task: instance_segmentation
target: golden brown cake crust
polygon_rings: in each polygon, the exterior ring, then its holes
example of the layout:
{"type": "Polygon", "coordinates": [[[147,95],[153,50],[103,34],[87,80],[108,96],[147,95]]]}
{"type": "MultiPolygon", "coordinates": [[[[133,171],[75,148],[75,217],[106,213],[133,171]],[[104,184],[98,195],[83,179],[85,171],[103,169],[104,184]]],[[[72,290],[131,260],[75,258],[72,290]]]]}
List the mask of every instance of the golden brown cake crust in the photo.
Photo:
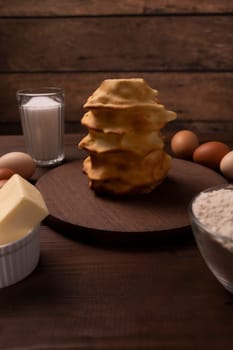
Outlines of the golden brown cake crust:
{"type": "Polygon", "coordinates": [[[136,193],[145,193],[149,192],[159,185],[167,175],[170,165],[170,158],[164,150],[164,141],[160,129],[169,121],[175,119],[175,112],[167,111],[157,98],[158,92],[150,87],[143,79],[109,79],[102,82],[98,89],[89,97],[84,107],[88,109],[81,121],[88,129],[88,134],[80,141],[79,146],[89,152],[89,156],[84,161],[83,166],[83,170],[88,177],[90,188],[97,192],[117,194],[118,195],[136,193]]]}

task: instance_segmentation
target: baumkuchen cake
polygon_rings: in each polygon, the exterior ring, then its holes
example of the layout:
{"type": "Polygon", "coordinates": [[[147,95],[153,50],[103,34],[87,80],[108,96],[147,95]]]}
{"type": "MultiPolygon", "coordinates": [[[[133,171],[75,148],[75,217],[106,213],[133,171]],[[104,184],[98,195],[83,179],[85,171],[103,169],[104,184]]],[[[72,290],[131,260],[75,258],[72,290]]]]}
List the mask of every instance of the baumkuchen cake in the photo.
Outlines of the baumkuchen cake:
{"type": "Polygon", "coordinates": [[[164,106],[158,101],[158,92],[150,87],[144,80],[139,79],[112,79],[104,80],[94,93],[90,96],[84,106],[87,110],[81,120],[82,124],[88,128],[88,134],[80,141],[79,146],[87,151],[90,155],[84,160],[83,167],[84,173],[88,176],[90,188],[97,192],[117,194],[146,193],[151,191],[160,184],[167,175],[170,165],[170,157],[164,150],[164,142],[161,130],[166,123],[176,118],[176,114],[171,111],[167,111],[164,106]]]}

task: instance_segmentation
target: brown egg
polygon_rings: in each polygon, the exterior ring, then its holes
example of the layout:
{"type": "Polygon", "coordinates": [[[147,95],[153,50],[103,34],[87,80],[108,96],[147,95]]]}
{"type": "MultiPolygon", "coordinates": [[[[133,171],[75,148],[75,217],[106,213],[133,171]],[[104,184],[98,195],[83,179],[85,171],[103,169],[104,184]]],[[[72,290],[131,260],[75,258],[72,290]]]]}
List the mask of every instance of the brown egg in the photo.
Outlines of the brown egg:
{"type": "Polygon", "coordinates": [[[36,164],[30,155],[26,153],[22,152],[9,152],[11,153],[7,153],[0,157],[0,167],[3,168],[8,168],[20,175],[26,179],[29,179],[34,173],[36,168],[36,164]]]}
{"type": "Polygon", "coordinates": [[[222,158],[222,159],[220,163],[220,169],[224,176],[228,178],[229,179],[233,180],[233,150],[229,152],[222,158]]]}
{"type": "Polygon", "coordinates": [[[7,179],[9,179],[15,172],[12,170],[8,168],[0,168],[0,180],[7,179]]]}
{"type": "Polygon", "coordinates": [[[193,154],[193,158],[194,162],[198,163],[207,167],[217,170],[219,169],[219,166],[222,159],[230,150],[230,148],[225,144],[221,142],[215,141],[212,141],[204,143],[203,144],[196,148],[193,154]]]}
{"type": "Polygon", "coordinates": [[[193,132],[189,130],[183,130],[179,131],[172,137],[171,142],[171,148],[175,156],[179,158],[187,159],[191,159],[194,151],[198,146],[199,145],[199,141],[197,135],[193,132]]]}

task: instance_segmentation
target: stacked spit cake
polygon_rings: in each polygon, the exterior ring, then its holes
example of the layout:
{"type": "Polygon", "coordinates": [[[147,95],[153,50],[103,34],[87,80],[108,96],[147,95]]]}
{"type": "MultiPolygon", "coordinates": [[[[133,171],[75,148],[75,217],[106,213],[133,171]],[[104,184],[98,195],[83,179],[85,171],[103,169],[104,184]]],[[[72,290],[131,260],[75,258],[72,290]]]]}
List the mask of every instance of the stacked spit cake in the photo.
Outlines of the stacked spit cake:
{"type": "Polygon", "coordinates": [[[90,188],[97,192],[117,194],[146,193],[151,191],[160,184],[167,175],[170,165],[170,157],[164,150],[164,142],[160,130],[168,122],[176,118],[175,112],[165,110],[164,106],[157,100],[158,92],[154,90],[142,79],[109,79],[103,81],[99,87],[88,99],[84,106],[88,111],[84,115],[81,121],[89,130],[88,135],[83,138],[79,143],[79,147],[88,151],[89,155],[84,161],[83,166],[83,171],[88,176],[90,188]]]}

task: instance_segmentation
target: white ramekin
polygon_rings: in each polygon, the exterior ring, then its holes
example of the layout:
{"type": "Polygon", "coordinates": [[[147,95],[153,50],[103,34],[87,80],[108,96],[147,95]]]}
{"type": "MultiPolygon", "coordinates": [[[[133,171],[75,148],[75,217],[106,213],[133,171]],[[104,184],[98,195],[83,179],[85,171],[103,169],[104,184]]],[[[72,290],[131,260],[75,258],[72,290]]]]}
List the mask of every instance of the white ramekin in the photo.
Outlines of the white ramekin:
{"type": "Polygon", "coordinates": [[[38,263],[40,254],[39,226],[37,226],[34,230],[22,238],[18,240],[4,245],[0,245],[0,288],[6,287],[16,283],[20,281],[26,277],[34,270],[38,263]]]}

